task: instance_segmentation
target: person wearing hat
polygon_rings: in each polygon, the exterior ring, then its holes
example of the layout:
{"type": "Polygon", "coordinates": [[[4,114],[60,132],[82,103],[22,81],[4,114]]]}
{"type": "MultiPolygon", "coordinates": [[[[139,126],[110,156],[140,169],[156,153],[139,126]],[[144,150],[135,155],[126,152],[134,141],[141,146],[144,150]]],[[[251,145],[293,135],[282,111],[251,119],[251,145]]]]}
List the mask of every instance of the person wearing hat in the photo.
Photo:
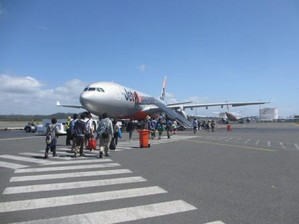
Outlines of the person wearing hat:
{"type": "Polygon", "coordinates": [[[67,118],[67,120],[65,124],[66,134],[67,132],[66,141],[66,145],[69,146],[71,145],[71,141],[70,143],[71,137],[71,133],[70,126],[72,119],[70,116],[67,118]]]}

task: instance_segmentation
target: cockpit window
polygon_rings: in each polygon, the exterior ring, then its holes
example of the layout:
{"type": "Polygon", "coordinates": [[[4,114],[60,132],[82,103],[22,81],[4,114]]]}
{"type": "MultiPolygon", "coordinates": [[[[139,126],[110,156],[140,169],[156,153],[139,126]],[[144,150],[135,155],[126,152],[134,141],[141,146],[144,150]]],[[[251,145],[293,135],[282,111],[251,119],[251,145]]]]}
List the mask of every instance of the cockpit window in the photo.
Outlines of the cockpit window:
{"type": "Polygon", "coordinates": [[[88,89],[88,87],[87,87],[82,91],[87,91],[88,89]]]}
{"type": "Polygon", "coordinates": [[[87,89],[89,90],[87,91],[95,91],[96,88],[92,87],[87,89]]]}
{"type": "Polygon", "coordinates": [[[97,91],[100,92],[105,92],[102,88],[98,87],[97,86],[97,91]]]}

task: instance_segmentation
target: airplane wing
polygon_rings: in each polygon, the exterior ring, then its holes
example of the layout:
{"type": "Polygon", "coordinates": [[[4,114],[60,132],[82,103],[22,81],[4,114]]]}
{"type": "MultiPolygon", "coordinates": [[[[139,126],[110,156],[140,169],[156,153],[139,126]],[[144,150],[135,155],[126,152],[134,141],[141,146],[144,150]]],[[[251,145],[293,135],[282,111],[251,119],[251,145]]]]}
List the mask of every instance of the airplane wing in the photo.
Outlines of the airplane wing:
{"type": "Polygon", "coordinates": [[[183,116],[177,113],[173,110],[169,108],[164,104],[160,101],[153,97],[151,97],[143,96],[142,99],[141,104],[144,104],[149,105],[147,104],[155,105],[158,107],[165,113],[170,117],[179,121],[187,127],[192,127],[192,123],[189,121],[183,116]]]}
{"type": "Polygon", "coordinates": [[[81,106],[83,105],[63,105],[59,103],[61,102],[57,101],[56,105],[58,106],[65,107],[74,108],[81,109],[85,109],[81,106]]]}
{"type": "Polygon", "coordinates": [[[257,105],[269,103],[271,102],[264,102],[258,101],[256,102],[234,102],[216,103],[200,104],[196,104],[178,105],[172,105],[168,106],[168,108],[175,109],[184,108],[182,109],[191,108],[189,109],[200,107],[205,107],[207,109],[209,108],[207,107],[220,106],[223,108],[223,106],[230,106],[235,107],[242,106],[253,105],[257,105]]]}
{"type": "Polygon", "coordinates": [[[184,101],[186,102],[181,102],[175,103],[167,104],[167,106],[175,106],[185,104],[192,103],[192,101],[184,101]]]}

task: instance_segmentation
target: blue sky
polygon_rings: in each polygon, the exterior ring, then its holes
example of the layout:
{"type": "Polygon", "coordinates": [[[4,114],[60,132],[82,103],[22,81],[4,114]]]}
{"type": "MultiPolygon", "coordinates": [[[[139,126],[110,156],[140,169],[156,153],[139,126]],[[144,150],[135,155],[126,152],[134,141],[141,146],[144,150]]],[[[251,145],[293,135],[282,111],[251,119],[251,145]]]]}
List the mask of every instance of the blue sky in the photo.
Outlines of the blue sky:
{"type": "MultiPolygon", "coordinates": [[[[179,101],[192,99],[200,103],[208,103],[228,101],[254,101],[258,100],[273,101],[266,107],[278,107],[280,116],[286,117],[299,113],[299,0],[248,0],[240,1],[236,0],[156,1],[134,0],[86,1],[70,0],[0,0],[0,84],[0,114],[48,114],[60,111],[66,112],[70,110],[55,107],[56,99],[64,103],[79,104],[78,97],[85,85],[98,81],[113,81],[154,96],[160,96],[163,75],[167,76],[167,94],[169,102],[179,101]]],[[[245,115],[257,115],[259,106],[234,108],[230,110],[240,112],[245,115]]],[[[193,113],[208,115],[224,109],[218,108],[198,109],[193,113]]]]}

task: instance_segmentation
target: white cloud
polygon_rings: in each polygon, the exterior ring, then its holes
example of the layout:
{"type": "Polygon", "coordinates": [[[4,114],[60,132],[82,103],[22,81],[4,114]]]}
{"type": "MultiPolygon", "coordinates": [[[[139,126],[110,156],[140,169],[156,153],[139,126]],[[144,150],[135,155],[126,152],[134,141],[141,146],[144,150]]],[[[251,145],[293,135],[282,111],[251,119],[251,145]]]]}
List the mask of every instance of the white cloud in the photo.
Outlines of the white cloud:
{"type": "Polygon", "coordinates": [[[10,76],[3,74],[5,75],[0,75],[0,84],[1,82],[0,88],[0,92],[7,92],[18,93],[22,94],[27,93],[34,92],[40,89],[41,85],[37,80],[29,76],[27,77],[16,77],[10,76]]]}
{"type": "Polygon", "coordinates": [[[179,102],[178,101],[173,94],[172,94],[168,92],[166,92],[165,95],[165,101],[170,104],[175,103],[179,102]]]}
{"type": "Polygon", "coordinates": [[[144,71],[148,70],[148,66],[144,64],[142,64],[138,66],[138,70],[142,72],[146,72],[144,71]]]}
{"type": "Polygon", "coordinates": [[[34,78],[30,77],[15,77],[7,75],[0,75],[0,104],[4,105],[1,109],[1,114],[49,114],[59,112],[78,112],[80,111],[68,108],[57,107],[56,102],[58,99],[61,103],[66,104],[80,105],[79,96],[82,91],[86,85],[83,81],[76,79],[71,80],[67,82],[63,85],[55,88],[56,89],[45,88],[41,85],[39,81],[34,78]]]}

